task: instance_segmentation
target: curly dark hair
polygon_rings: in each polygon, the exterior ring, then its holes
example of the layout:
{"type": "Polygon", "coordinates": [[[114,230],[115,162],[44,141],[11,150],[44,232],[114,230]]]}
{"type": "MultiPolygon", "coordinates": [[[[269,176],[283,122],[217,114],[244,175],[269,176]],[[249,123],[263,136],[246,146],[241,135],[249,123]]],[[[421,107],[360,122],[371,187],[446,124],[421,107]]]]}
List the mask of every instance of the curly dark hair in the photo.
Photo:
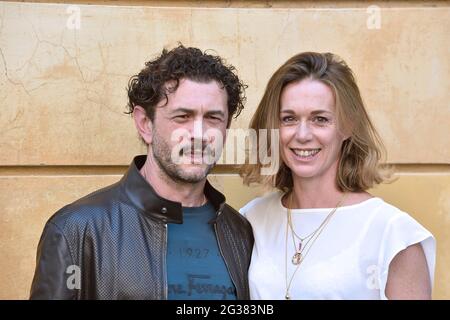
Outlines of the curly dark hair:
{"type": "Polygon", "coordinates": [[[226,65],[222,58],[218,56],[208,54],[197,48],[190,47],[186,48],[181,43],[177,47],[171,50],[163,49],[161,55],[155,59],[145,63],[145,68],[138,74],[131,77],[127,87],[129,101],[127,106],[129,115],[133,112],[135,106],[139,105],[145,109],[148,116],[153,122],[154,118],[155,106],[164,98],[168,103],[168,93],[174,92],[178,87],[180,79],[186,78],[194,81],[203,82],[208,82],[214,80],[221,84],[226,90],[228,98],[228,107],[229,115],[228,124],[229,126],[233,115],[238,116],[242,110],[246,101],[245,90],[248,87],[237,77],[236,70],[232,65],[226,65]],[[165,84],[169,81],[175,81],[174,86],[170,86],[170,92],[165,84]]]}

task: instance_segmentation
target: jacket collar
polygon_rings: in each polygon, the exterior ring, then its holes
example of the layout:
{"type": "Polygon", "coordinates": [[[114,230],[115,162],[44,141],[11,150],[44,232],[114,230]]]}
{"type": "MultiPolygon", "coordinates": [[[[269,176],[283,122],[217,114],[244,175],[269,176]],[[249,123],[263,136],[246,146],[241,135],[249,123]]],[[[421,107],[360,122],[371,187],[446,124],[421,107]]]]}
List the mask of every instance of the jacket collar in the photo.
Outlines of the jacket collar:
{"type": "MultiPolygon", "coordinates": [[[[119,182],[124,192],[131,202],[148,216],[155,218],[164,222],[165,223],[183,223],[182,207],[181,203],[172,201],[159,196],[145,178],[141,175],[140,171],[146,160],[145,154],[134,158],[126,173],[119,182]]],[[[210,185],[211,184],[206,180],[204,194],[219,214],[225,202],[225,196],[210,185]]]]}

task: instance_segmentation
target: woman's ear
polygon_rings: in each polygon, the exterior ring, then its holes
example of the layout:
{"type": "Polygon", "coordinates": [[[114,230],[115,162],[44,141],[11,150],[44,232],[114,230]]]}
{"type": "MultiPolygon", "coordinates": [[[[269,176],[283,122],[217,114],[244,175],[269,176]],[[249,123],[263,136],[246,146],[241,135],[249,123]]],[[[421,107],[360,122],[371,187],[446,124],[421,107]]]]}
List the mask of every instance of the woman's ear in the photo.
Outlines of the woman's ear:
{"type": "Polygon", "coordinates": [[[350,140],[351,136],[349,133],[348,135],[344,135],[342,139],[342,142],[345,142],[346,140],[350,140]]]}
{"type": "Polygon", "coordinates": [[[135,106],[133,110],[133,116],[135,123],[135,125],[139,133],[139,134],[145,142],[149,145],[151,144],[152,140],[152,122],[147,116],[146,112],[144,108],[140,106],[135,106]]]}
{"type": "Polygon", "coordinates": [[[352,134],[353,128],[349,126],[339,129],[339,135],[340,133],[342,143],[348,140],[352,137],[352,134]]]}

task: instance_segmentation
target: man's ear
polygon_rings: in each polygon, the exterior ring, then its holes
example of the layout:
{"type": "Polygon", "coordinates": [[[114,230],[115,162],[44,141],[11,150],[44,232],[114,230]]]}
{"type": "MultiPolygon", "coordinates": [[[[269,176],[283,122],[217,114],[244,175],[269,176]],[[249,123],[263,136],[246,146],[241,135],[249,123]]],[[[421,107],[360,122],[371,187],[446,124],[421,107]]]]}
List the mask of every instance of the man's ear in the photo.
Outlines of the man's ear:
{"type": "Polygon", "coordinates": [[[145,142],[149,145],[151,144],[152,140],[152,121],[147,117],[146,112],[144,108],[140,106],[135,106],[133,110],[133,116],[135,123],[135,125],[139,133],[139,134],[145,142]]]}

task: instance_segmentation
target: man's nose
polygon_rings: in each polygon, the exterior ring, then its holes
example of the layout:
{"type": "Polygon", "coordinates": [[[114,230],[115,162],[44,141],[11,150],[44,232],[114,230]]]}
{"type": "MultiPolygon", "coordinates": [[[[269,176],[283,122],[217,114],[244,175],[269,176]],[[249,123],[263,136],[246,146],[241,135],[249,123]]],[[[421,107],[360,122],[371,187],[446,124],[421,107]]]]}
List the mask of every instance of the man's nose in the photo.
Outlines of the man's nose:
{"type": "Polygon", "coordinates": [[[196,119],[193,124],[193,127],[191,133],[191,140],[194,141],[195,144],[202,144],[206,142],[205,129],[206,129],[202,119],[196,119]]]}

